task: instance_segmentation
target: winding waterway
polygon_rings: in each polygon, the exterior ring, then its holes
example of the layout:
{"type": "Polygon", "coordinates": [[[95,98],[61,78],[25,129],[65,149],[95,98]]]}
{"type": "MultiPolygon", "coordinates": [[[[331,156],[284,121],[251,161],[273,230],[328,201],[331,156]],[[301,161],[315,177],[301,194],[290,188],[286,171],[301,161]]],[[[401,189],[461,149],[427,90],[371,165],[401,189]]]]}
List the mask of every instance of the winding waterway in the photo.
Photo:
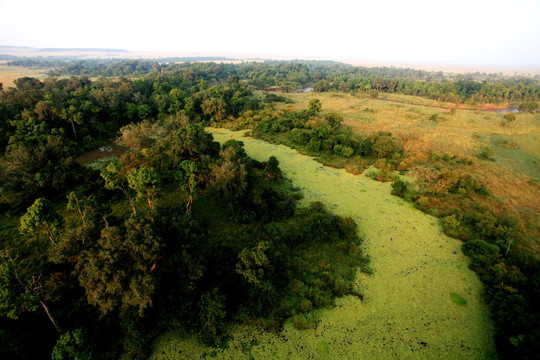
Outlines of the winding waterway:
{"type": "Polygon", "coordinates": [[[319,322],[316,328],[299,331],[287,324],[280,334],[268,333],[254,326],[237,326],[232,329],[227,349],[203,348],[192,339],[186,339],[175,333],[166,334],[157,341],[153,359],[201,357],[204,352],[220,359],[479,359],[492,359],[497,358],[493,342],[493,331],[486,305],[480,300],[481,283],[475,274],[467,268],[468,260],[461,252],[461,242],[443,234],[437,220],[413,208],[401,199],[390,194],[390,184],[377,182],[363,175],[354,176],[341,169],[325,167],[313,159],[285,146],[272,144],[244,136],[242,131],[233,132],[225,129],[208,129],[221,144],[231,138],[243,141],[248,156],[263,162],[273,155],[279,160],[282,171],[304,194],[303,204],[320,200],[335,214],[352,217],[358,225],[365,253],[370,256],[373,275],[358,273],[355,286],[364,296],[364,301],[350,295],[337,300],[335,308],[318,311],[319,322]],[[451,294],[457,294],[467,301],[466,305],[459,305],[451,300],[451,294]]]}

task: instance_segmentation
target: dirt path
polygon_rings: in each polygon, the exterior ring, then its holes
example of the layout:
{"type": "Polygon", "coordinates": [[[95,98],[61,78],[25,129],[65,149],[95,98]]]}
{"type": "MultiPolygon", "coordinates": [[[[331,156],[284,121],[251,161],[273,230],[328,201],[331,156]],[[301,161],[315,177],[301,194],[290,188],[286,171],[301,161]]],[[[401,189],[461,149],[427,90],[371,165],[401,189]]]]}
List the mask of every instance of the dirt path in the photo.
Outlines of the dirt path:
{"type": "MultiPolygon", "coordinates": [[[[485,305],[480,300],[481,284],[474,273],[467,268],[468,259],[460,252],[460,241],[445,236],[434,218],[412,208],[401,199],[390,195],[390,184],[377,182],[363,176],[354,176],[342,170],[325,167],[287,147],[242,137],[242,133],[214,128],[213,133],[216,140],[222,142],[232,138],[244,141],[247,155],[264,162],[271,155],[276,156],[285,175],[304,192],[305,203],[317,200],[323,202],[337,215],[350,216],[357,222],[366,253],[372,258],[373,275],[358,274],[356,287],[364,296],[364,302],[350,295],[338,300],[336,308],[319,311],[320,321],[316,329],[298,331],[288,324],[280,334],[271,334],[254,327],[235,327],[226,350],[214,349],[215,358],[226,359],[251,358],[260,359],[496,359],[492,335],[492,328],[485,305]],[[452,292],[467,300],[467,305],[459,305],[450,300],[452,292]]],[[[158,340],[153,359],[167,359],[176,356],[199,356],[203,350],[194,340],[181,339],[172,332],[158,340]]]]}

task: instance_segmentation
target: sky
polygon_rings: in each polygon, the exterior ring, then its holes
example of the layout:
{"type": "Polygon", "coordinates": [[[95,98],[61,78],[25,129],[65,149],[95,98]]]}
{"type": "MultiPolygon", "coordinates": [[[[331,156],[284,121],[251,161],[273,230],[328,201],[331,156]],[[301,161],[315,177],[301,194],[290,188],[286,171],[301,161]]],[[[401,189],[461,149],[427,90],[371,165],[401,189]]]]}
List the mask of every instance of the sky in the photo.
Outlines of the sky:
{"type": "Polygon", "coordinates": [[[214,55],[273,58],[325,59],[380,63],[416,64],[540,69],[540,0],[454,0],[450,1],[428,0],[383,0],[361,1],[331,0],[327,1],[305,0],[195,0],[191,1],[143,0],[0,0],[0,45],[46,48],[107,48],[175,53],[190,55],[214,55]]]}

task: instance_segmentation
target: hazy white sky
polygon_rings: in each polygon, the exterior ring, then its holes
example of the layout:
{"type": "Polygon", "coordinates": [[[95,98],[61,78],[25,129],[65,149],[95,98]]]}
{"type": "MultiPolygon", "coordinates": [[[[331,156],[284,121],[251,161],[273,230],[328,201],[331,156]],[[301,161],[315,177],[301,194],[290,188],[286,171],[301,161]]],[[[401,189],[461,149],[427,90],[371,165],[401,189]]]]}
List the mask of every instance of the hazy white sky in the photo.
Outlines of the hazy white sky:
{"type": "Polygon", "coordinates": [[[135,51],[171,51],[189,54],[215,54],[231,55],[242,54],[265,57],[277,56],[425,64],[522,67],[539,69],[540,65],[540,0],[455,0],[449,1],[427,0],[375,0],[369,1],[323,0],[195,0],[191,1],[143,0],[0,0],[0,45],[41,47],[117,48],[135,51]]]}

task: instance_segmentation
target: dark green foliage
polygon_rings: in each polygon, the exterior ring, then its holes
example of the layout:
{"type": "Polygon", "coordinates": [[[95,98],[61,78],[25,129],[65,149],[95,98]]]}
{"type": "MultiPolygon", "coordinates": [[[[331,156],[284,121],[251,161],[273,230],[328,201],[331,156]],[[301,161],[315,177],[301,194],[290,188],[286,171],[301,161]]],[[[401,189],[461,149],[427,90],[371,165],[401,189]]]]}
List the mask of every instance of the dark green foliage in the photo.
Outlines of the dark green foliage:
{"type": "Polygon", "coordinates": [[[417,192],[412,189],[409,185],[409,184],[399,179],[392,183],[392,189],[391,194],[394,195],[398,196],[405,199],[406,200],[411,202],[415,201],[418,197],[418,196],[417,192]]]}
{"type": "Polygon", "coordinates": [[[96,241],[95,245],[83,250],[75,266],[75,270],[80,283],[85,290],[88,303],[97,307],[103,315],[113,311],[135,309],[140,316],[152,303],[152,297],[155,287],[155,281],[151,275],[152,265],[159,256],[160,244],[160,239],[152,228],[152,225],[139,218],[132,218],[125,221],[124,226],[107,227],[102,230],[100,238],[96,241]]]}
{"type": "Polygon", "coordinates": [[[201,297],[199,306],[200,332],[202,339],[209,344],[214,344],[222,334],[226,315],[225,304],[225,296],[221,295],[218,289],[214,288],[213,290],[206,293],[201,297]]]}
{"type": "Polygon", "coordinates": [[[496,260],[496,256],[499,252],[499,248],[495,245],[487,243],[482,240],[470,240],[463,244],[462,248],[464,253],[468,256],[474,261],[481,262],[479,263],[486,264],[491,263],[496,260]]]}
{"type": "Polygon", "coordinates": [[[325,115],[325,121],[332,127],[337,127],[341,125],[343,121],[343,116],[340,114],[333,112],[332,112],[325,115]]]}
{"type": "Polygon", "coordinates": [[[94,358],[92,352],[93,347],[89,342],[86,333],[83,329],[80,328],[75,330],[66,332],[60,336],[54,348],[52,355],[52,360],[91,360],[94,358]]]}
{"type": "Polygon", "coordinates": [[[265,93],[264,103],[281,102],[288,103],[290,102],[289,98],[285,97],[286,96],[281,96],[271,93],[265,93]]]}
{"type": "MultiPolygon", "coordinates": [[[[31,67],[54,66],[56,71],[63,75],[77,75],[118,77],[130,75],[154,78],[163,74],[175,78],[175,86],[184,89],[187,84],[199,84],[201,80],[214,83],[228,82],[233,86],[243,83],[255,88],[263,90],[272,87],[278,87],[287,92],[311,85],[316,92],[336,91],[349,92],[365,92],[375,97],[381,92],[399,93],[457,103],[467,101],[474,103],[483,102],[497,103],[506,102],[538,102],[539,90],[537,80],[530,78],[508,77],[497,74],[462,74],[451,80],[447,79],[442,72],[431,72],[407,68],[381,67],[357,67],[341,63],[322,61],[284,61],[248,62],[240,64],[233,64],[202,62],[189,58],[187,63],[184,58],[167,58],[151,60],[95,60],[65,61],[38,59],[18,59],[9,63],[31,67]],[[229,82],[234,76],[238,81],[229,82]],[[177,65],[177,61],[184,62],[177,65]]],[[[41,85],[30,82],[21,84],[21,88],[33,89],[41,85]]]]}
{"type": "Polygon", "coordinates": [[[0,315],[13,319],[18,319],[21,314],[25,311],[37,311],[39,304],[38,298],[28,289],[23,287],[23,284],[20,284],[16,278],[15,271],[10,262],[4,259],[0,265],[0,315]]]}
{"type": "Polygon", "coordinates": [[[265,166],[265,170],[267,175],[267,180],[279,181],[282,179],[282,175],[281,170],[279,167],[279,161],[274,157],[276,156],[270,156],[269,160],[265,166]]]}
{"type": "MultiPolygon", "coordinates": [[[[27,288],[19,283],[5,261],[2,265],[0,307],[3,315],[19,318],[23,310],[35,310],[41,304],[53,322],[52,314],[70,330],[57,341],[53,358],[145,358],[149,349],[149,342],[168,327],[183,324],[186,330],[197,333],[208,343],[218,342],[230,320],[254,321],[271,329],[278,329],[288,317],[301,313],[307,318],[311,309],[333,305],[333,298],[351,293],[356,266],[366,265],[360,254],[354,223],[329,214],[319,203],[303,211],[295,208],[298,195],[289,193],[275,157],[261,163],[248,158],[241,142],[232,140],[219,147],[201,125],[189,123],[181,116],[162,120],[159,126],[145,122],[122,129],[122,141],[130,143],[133,149],[97,172],[88,171],[86,181],[49,202],[40,198],[21,219],[21,229],[35,233],[51,234],[54,243],[26,273],[39,269],[45,275],[27,288]],[[150,136],[153,131],[164,136],[154,139],[150,136]],[[191,206],[195,194],[198,200],[191,206]],[[101,331],[111,336],[100,336],[101,331]]],[[[302,113],[278,124],[280,129],[288,129],[310,117],[302,113]]],[[[353,148],[343,144],[345,157],[353,148]]]]}
{"type": "Polygon", "coordinates": [[[33,205],[28,208],[26,213],[20,218],[20,231],[23,233],[38,234],[42,229],[52,243],[56,245],[55,238],[55,233],[61,222],[60,218],[52,208],[52,204],[44,198],[40,198],[35,201],[33,205]]]}
{"type": "Polygon", "coordinates": [[[448,188],[448,192],[455,194],[465,194],[469,192],[473,191],[478,194],[486,196],[489,195],[489,191],[487,189],[484,184],[478,184],[480,183],[469,175],[465,175],[467,176],[457,178],[459,179],[455,182],[448,188]]]}

